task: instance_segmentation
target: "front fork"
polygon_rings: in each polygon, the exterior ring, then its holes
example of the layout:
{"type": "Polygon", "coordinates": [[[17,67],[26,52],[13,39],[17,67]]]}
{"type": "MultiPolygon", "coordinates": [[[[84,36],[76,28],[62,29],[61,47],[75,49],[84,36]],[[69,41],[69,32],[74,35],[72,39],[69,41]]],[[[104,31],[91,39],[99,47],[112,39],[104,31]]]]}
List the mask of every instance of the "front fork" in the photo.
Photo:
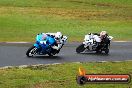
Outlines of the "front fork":
{"type": "Polygon", "coordinates": [[[85,42],[83,42],[84,46],[84,48],[87,48],[88,46],[89,45],[85,42]]]}
{"type": "Polygon", "coordinates": [[[33,45],[37,48],[37,52],[36,50],[37,53],[42,50],[42,48],[37,42],[33,45]]]}

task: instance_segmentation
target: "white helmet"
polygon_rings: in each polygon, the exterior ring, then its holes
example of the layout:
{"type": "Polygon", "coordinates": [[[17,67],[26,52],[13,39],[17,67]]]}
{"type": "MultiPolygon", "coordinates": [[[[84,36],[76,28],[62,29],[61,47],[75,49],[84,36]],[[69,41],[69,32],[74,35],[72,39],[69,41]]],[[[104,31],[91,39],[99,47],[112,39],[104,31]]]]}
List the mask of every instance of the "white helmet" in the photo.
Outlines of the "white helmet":
{"type": "Polygon", "coordinates": [[[107,32],[105,31],[101,31],[100,34],[101,39],[102,39],[107,36],[107,32]]]}
{"type": "Polygon", "coordinates": [[[108,33],[106,31],[102,31],[101,30],[100,35],[106,35],[108,33]]]}
{"type": "Polygon", "coordinates": [[[60,39],[62,37],[62,33],[61,32],[57,32],[55,35],[55,38],[60,39]]]}

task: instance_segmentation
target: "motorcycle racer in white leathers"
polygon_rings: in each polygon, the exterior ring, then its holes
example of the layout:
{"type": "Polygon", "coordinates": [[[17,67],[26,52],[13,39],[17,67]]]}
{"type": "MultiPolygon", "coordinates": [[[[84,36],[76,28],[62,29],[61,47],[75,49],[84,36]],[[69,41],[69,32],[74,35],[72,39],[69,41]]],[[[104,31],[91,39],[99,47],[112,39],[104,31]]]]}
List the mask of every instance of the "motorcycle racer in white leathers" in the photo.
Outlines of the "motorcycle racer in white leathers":
{"type": "Polygon", "coordinates": [[[90,33],[86,35],[85,34],[84,42],[81,44],[76,48],[76,52],[78,53],[82,52],[86,49],[90,51],[96,51],[98,53],[99,51],[99,53],[103,51],[105,51],[106,54],[110,53],[109,52],[110,41],[111,41],[113,37],[112,36],[108,36],[107,32],[106,31],[102,31],[99,33],[90,33]]]}

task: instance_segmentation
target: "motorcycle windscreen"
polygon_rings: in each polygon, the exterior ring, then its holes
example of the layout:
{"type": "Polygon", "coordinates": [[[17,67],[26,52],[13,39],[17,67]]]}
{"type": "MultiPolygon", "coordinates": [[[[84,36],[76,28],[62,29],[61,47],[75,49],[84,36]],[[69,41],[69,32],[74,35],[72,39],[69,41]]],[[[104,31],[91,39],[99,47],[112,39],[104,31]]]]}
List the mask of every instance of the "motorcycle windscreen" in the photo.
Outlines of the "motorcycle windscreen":
{"type": "Polygon", "coordinates": [[[43,34],[42,36],[42,34],[38,34],[36,37],[36,41],[42,41],[43,34]]]}

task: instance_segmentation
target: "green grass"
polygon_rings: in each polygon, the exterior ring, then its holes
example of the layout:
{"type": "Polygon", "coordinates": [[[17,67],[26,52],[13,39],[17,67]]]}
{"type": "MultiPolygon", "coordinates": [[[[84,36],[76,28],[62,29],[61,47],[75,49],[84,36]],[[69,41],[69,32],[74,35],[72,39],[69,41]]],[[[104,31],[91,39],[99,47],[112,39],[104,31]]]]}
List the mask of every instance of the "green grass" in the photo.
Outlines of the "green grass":
{"type": "Polygon", "coordinates": [[[33,42],[35,39],[36,34],[40,33],[41,32],[55,32],[60,31],[65,35],[69,36],[69,41],[82,41],[84,37],[84,35],[90,32],[99,32],[103,30],[109,31],[107,32],[114,37],[114,40],[132,40],[132,34],[131,30],[132,26],[132,1],[130,0],[36,0],[0,0],[0,42],[9,41],[26,41],[33,42]]]}
{"type": "Polygon", "coordinates": [[[92,62],[86,63],[67,63],[56,65],[47,65],[49,66],[43,65],[34,67],[30,66],[29,66],[25,68],[17,68],[17,67],[5,69],[1,69],[0,72],[0,88],[128,88],[132,87],[132,82],[128,84],[88,84],[81,86],[76,83],[76,76],[78,73],[78,69],[80,66],[84,68],[85,68],[87,74],[130,74],[132,77],[132,62],[108,62],[102,63],[92,62]]]}
{"type": "Polygon", "coordinates": [[[108,4],[111,5],[119,5],[119,6],[121,5],[126,6],[124,5],[130,6],[132,5],[131,0],[36,0],[38,1],[34,0],[0,0],[0,5],[3,6],[8,6],[23,7],[50,7],[65,8],[80,8],[80,7],[82,8],[87,7],[85,8],[90,7],[87,5],[92,5],[96,4],[95,5],[99,3],[104,3],[108,5],[108,4]]]}

